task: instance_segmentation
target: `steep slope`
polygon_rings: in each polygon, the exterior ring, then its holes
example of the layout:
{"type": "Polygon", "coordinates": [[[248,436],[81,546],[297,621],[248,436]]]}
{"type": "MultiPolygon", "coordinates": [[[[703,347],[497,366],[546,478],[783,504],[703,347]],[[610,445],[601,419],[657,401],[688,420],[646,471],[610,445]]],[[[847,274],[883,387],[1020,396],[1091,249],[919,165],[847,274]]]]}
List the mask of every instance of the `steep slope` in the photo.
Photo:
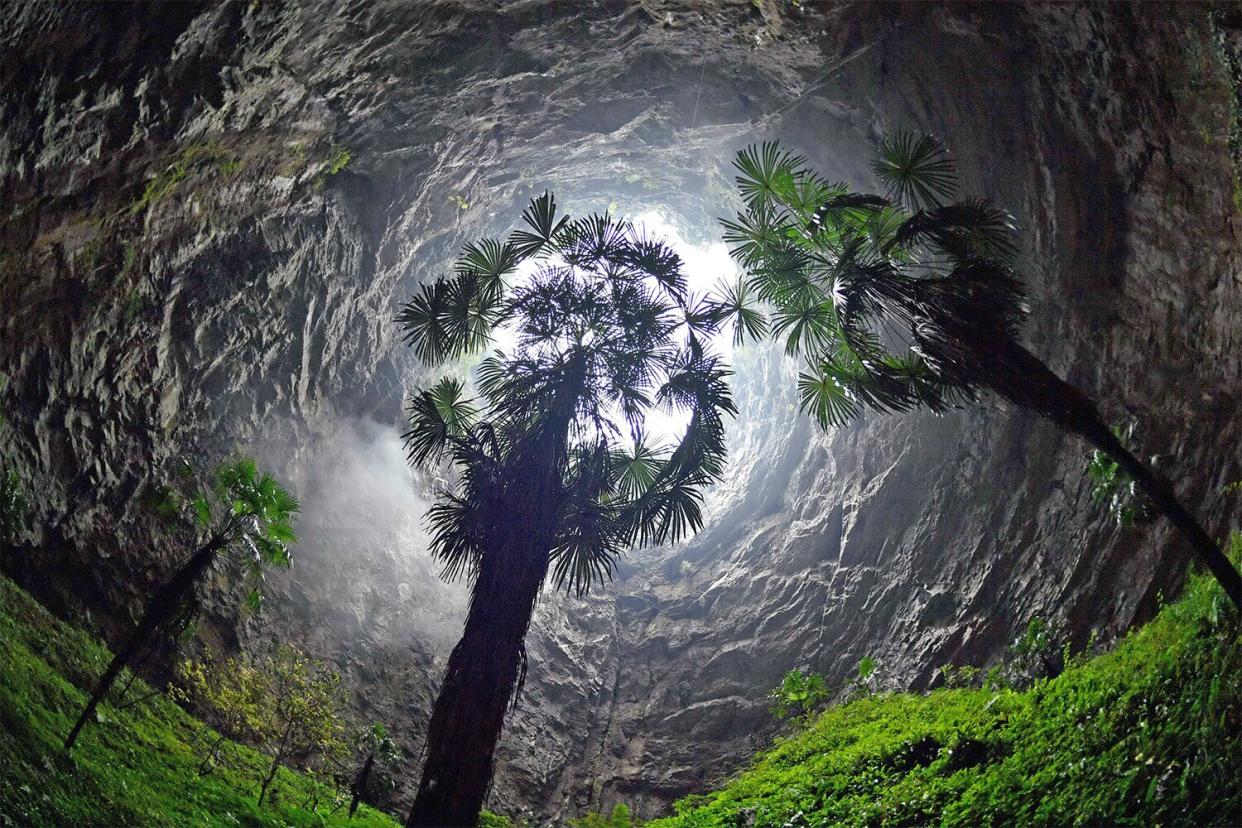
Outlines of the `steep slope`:
{"type": "Polygon", "coordinates": [[[63,737],[87,695],[78,685],[88,684],[110,655],[96,640],[56,619],[7,578],[0,577],[0,670],[6,678],[0,686],[0,750],[5,758],[0,777],[0,825],[149,826],[184,825],[313,826],[350,824],[380,828],[397,824],[385,815],[363,805],[353,821],[332,804],[332,792],[297,773],[281,770],[275,782],[280,804],[255,805],[257,782],[268,763],[257,752],[239,745],[225,744],[223,751],[231,759],[207,775],[201,774],[201,745],[213,743],[215,734],[163,696],[148,697],[149,687],[137,681],[130,690],[129,704],[102,707],[99,723],[84,736],[70,757],[62,752],[63,737]]]}
{"type": "MultiPolygon", "coordinates": [[[[1056,678],[1041,680],[1029,689],[940,689],[925,695],[894,693],[860,699],[827,711],[805,730],[784,740],[720,792],[677,802],[677,817],[648,823],[651,828],[704,828],[708,826],[909,825],[979,826],[990,825],[1230,825],[1242,811],[1242,751],[1236,735],[1242,724],[1242,650],[1237,616],[1219,587],[1202,574],[1193,580],[1184,597],[1162,608],[1154,620],[1125,638],[1113,652],[1073,664],[1056,678]]],[[[1234,535],[1234,558],[1242,554],[1242,536],[1234,535]]]]}

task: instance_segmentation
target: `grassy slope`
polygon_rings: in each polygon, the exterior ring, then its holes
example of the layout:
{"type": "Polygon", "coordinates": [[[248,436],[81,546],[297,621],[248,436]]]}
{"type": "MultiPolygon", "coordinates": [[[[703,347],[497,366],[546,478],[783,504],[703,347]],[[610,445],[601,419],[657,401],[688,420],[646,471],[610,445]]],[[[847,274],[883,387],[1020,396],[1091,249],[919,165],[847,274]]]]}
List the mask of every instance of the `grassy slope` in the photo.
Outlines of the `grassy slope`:
{"type": "MultiPolygon", "coordinates": [[[[926,695],[892,694],[862,699],[826,711],[809,729],[782,741],[722,790],[705,797],[690,797],[677,804],[677,816],[651,823],[649,827],[825,825],[1242,825],[1242,655],[1237,618],[1218,586],[1201,576],[1192,578],[1182,598],[1164,608],[1153,621],[1125,638],[1113,651],[1077,665],[1027,691],[939,690],[926,695]]],[[[1234,559],[1242,549],[1242,537],[1234,535],[1234,559]]]]}
{"type": "MultiPolygon", "coordinates": [[[[312,797],[316,783],[283,768],[276,783],[277,805],[258,808],[255,802],[263,757],[248,748],[232,745],[229,763],[242,770],[218,769],[205,777],[197,774],[199,759],[192,746],[213,735],[211,730],[160,695],[122,711],[103,704],[104,721],[87,727],[69,759],[59,747],[87,695],[82,690],[101,672],[109,655],[101,645],[85,633],[58,621],[11,581],[0,577],[0,825],[316,826],[320,825],[395,826],[389,817],[364,806],[353,821],[346,821],[344,809],[330,816],[331,794],[321,788],[319,815],[300,807],[312,797]]],[[[132,700],[148,691],[137,683],[128,693],[132,700]]]]}

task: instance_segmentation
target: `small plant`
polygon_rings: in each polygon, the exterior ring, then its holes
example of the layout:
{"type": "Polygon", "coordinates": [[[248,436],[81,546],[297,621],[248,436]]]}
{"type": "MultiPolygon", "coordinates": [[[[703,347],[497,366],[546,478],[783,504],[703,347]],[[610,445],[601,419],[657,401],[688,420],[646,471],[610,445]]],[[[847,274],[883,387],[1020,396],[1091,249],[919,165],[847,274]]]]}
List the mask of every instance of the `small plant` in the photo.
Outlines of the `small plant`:
{"type": "Polygon", "coordinates": [[[29,507],[29,502],[25,494],[22,482],[16,471],[6,470],[0,464],[0,542],[13,544],[25,529],[29,507]]]}
{"type": "Polygon", "coordinates": [[[951,664],[944,664],[939,669],[945,688],[962,688],[978,686],[981,672],[980,668],[971,666],[958,666],[951,664]]]}
{"type": "Polygon", "coordinates": [[[133,322],[141,312],[145,304],[144,298],[141,292],[138,288],[134,288],[129,291],[126,294],[123,310],[124,315],[127,322],[133,322]]]}
{"type": "Polygon", "coordinates": [[[93,273],[98,267],[104,255],[106,247],[106,241],[102,230],[97,229],[96,235],[81,248],[74,257],[75,266],[88,274],[93,273]]]}
{"type": "Polygon", "coordinates": [[[771,702],[770,711],[779,719],[791,718],[803,724],[808,724],[816,709],[824,705],[830,696],[823,676],[817,673],[795,669],[787,672],[779,685],[768,694],[771,702]]]}
{"type": "Polygon", "coordinates": [[[853,694],[857,696],[867,696],[872,695],[877,691],[879,678],[878,673],[878,662],[870,656],[864,656],[859,660],[856,670],[856,674],[850,681],[850,686],[853,694]]]}
{"type": "Polygon", "coordinates": [[[217,467],[210,485],[200,483],[187,461],[179,462],[179,486],[162,486],[152,499],[158,515],[179,521],[194,533],[193,549],[174,573],[149,597],[138,626],[119,648],[63,745],[68,752],[121,672],[154,642],[157,633],[183,628],[197,612],[197,589],[223,554],[243,566],[250,586],[247,602],[256,611],[260,604],[264,567],[288,567],[291,562],[289,546],[297,540],[291,524],[299,508],[298,501],[269,474],[260,474],[253,460],[243,459],[217,467]]]}
{"type": "Polygon", "coordinates": [[[334,143],[330,147],[328,156],[324,161],[324,166],[314,178],[312,183],[316,189],[322,188],[327,180],[344,170],[352,160],[352,153],[348,148],[334,143]]]}
{"type": "Polygon", "coordinates": [[[137,249],[132,242],[124,242],[122,249],[122,268],[119,275],[123,279],[135,271],[138,257],[137,249]]]}
{"type": "Polygon", "coordinates": [[[352,159],[351,151],[346,147],[333,144],[330,153],[324,175],[328,177],[334,176],[342,171],[348,166],[352,159]]]}
{"type": "Polygon", "coordinates": [[[214,142],[191,144],[174,155],[147,183],[141,196],[129,206],[128,211],[131,215],[137,215],[170,196],[191,174],[201,170],[205,163],[222,175],[230,175],[240,168],[240,161],[236,152],[214,142]]]}
{"type": "MultiPolygon", "coordinates": [[[[1127,528],[1137,523],[1147,522],[1151,517],[1149,508],[1132,477],[1122,470],[1118,462],[1098,449],[1093,451],[1086,470],[1092,482],[1091,497],[1094,502],[1107,508],[1110,515],[1118,525],[1127,528]]],[[[1115,426],[1113,432],[1118,438],[1127,442],[1133,442],[1135,428],[1133,423],[1124,430],[1115,426]]]]}
{"type": "Polygon", "coordinates": [[[362,756],[361,763],[350,784],[351,799],[348,814],[352,817],[363,799],[373,797],[382,790],[392,791],[396,786],[395,780],[383,771],[384,766],[390,766],[400,761],[401,755],[382,724],[375,723],[356,737],[355,753],[362,756]]]}
{"type": "Polygon", "coordinates": [[[1032,617],[1023,631],[1008,647],[1006,660],[1002,670],[1006,686],[1016,689],[1023,689],[1042,679],[1056,677],[1064,668],[1064,637],[1059,630],[1039,617],[1032,617]]]}
{"type": "Polygon", "coordinates": [[[634,819],[628,806],[623,803],[617,803],[609,814],[597,813],[589,813],[580,818],[568,820],[571,828],[636,828],[640,823],[634,819]]]}
{"type": "Polygon", "coordinates": [[[463,197],[455,192],[449,195],[448,200],[458,208],[459,210],[464,211],[469,208],[469,202],[463,197]]]}

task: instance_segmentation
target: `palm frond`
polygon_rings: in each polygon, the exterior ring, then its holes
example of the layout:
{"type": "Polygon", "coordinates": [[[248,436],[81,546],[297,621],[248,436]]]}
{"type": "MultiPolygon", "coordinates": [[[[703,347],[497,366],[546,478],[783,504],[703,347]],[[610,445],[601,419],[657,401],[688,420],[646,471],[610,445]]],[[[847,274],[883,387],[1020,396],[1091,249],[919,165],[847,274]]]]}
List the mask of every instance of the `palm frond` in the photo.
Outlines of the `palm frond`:
{"type": "Polygon", "coordinates": [[[403,330],[403,342],[413,348],[419,359],[428,364],[438,363],[445,358],[447,334],[444,320],[448,309],[448,294],[446,285],[441,282],[421,285],[414,297],[402,306],[396,320],[403,330]]]}
{"type": "Polygon", "coordinates": [[[557,220],[554,196],[546,190],[542,195],[532,200],[522,215],[522,219],[532,230],[516,230],[510,237],[510,241],[519,259],[541,254],[565,228],[570,219],[566,216],[557,220]]]}
{"type": "Polygon", "coordinates": [[[719,322],[731,321],[733,332],[732,342],[736,346],[742,345],[748,337],[752,340],[758,341],[768,334],[768,322],[764,314],[755,307],[751,299],[751,286],[743,279],[739,279],[736,283],[720,286],[718,296],[713,299],[712,312],[719,322]]]}
{"type": "Polygon", "coordinates": [[[822,367],[813,373],[799,372],[798,384],[800,410],[813,416],[822,428],[839,427],[848,422],[859,414],[859,405],[839,379],[835,371],[822,367]]]}
{"type": "Polygon", "coordinates": [[[802,164],[802,159],[780,148],[776,142],[766,142],[761,145],[751,145],[738,152],[733,163],[739,174],[736,179],[739,189],[748,208],[763,204],[768,204],[777,199],[796,198],[795,173],[802,164]]]}
{"type": "Polygon", "coordinates": [[[463,382],[454,378],[446,377],[431,389],[416,393],[412,396],[408,410],[410,427],[402,436],[409,461],[415,465],[421,465],[431,458],[440,456],[453,438],[462,438],[473,423],[477,410],[473,400],[465,398],[463,382]]]}
{"type": "Polygon", "coordinates": [[[458,274],[472,274],[478,276],[482,282],[490,287],[506,275],[512,272],[521,258],[516,247],[510,243],[502,243],[494,239],[486,238],[477,242],[466,245],[454,268],[458,274]]]}
{"type": "Polygon", "coordinates": [[[912,210],[937,207],[952,197],[956,186],[956,167],[941,143],[931,135],[917,135],[909,131],[901,130],[883,140],[878,151],[878,157],[873,166],[873,171],[888,189],[889,196],[912,210]]]}
{"type": "Polygon", "coordinates": [[[893,245],[908,247],[915,242],[926,239],[938,249],[959,262],[974,258],[993,258],[1008,262],[1016,253],[1012,218],[1005,212],[979,199],[974,199],[933,209],[918,211],[898,227],[892,237],[893,245]]]}
{"type": "Polygon", "coordinates": [[[476,573],[483,553],[482,540],[478,525],[478,509],[476,505],[450,492],[441,491],[436,503],[428,510],[427,521],[431,536],[431,552],[442,564],[442,578],[451,582],[463,577],[470,578],[476,573]]]}

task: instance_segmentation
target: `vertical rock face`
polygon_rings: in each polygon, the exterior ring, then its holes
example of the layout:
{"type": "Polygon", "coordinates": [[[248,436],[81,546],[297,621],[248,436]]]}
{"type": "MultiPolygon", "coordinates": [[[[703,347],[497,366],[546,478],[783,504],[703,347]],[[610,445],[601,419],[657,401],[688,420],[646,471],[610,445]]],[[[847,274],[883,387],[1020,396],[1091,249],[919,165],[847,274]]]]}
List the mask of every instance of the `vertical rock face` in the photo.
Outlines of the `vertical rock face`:
{"type": "MultiPolygon", "coordinates": [[[[507,230],[522,201],[550,186],[572,211],[661,209],[692,239],[714,238],[714,217],[731,211],[729,156],[746,141],[777,137],[829,174],[871,187],[867,164],[882,132],[906,125],[940,134],[956,154],[964,188],[1010,207],[1022,228],[1032,350],[1100,401],[1111,419],[1137,421],[1144,453],[1165,455],[1180,490],[1220,530],[1232,516],[1221,486],[1242,476],[1238,451],[1242,314],[1236,175],[1227,150],[1231,93],[1204,10],[1186,5],[817,6],[738,2],[13,5],[0,21],[0,369],[8,379],[0,456],[35,492],[34,529],[3,565],[65,614],[84,614],[115,635],[176,553],[175,541],[151,526],[141,499],[167,459],[184,454],[203,465],[236,450],[256,453],[296,485],[305,502],[298,561],[261,620],[240,617],[223,581],[211,587],[208,635],[253,646],[290,638],[343,669],[360,719],[380,718],[402,737],[412,775],[439,673],[462,619],[466,588],[436,581],[419,520],[435,484],[404,471],[398,438],[401,398],[424,374],[397,342],[396,305],[470,239],[507,230]]],[[[686,545],[631,554],[612,588],[582,601],[548,594],[531,639],[528,689],[503,741],[492,806],[555,820],[624,800],[646,815],[729,772],[772,732],[762,695],[786,669],[805,664],[841,682],[863,654],[875,657],[892,686],[927,686],[938,664],[987,662],[1033,614],[1064,620],[1075,637],[1125,629],[1178,584],[1187,556],[1163,525],[1121,532],[1089,505],[1082,446],[1026,415],[991,403],[948,416],[877,417],[826,435],[795,414],[790,364],[762,350],[738,356],[739,408],[730,478],[712,496],[709,527],[686,545]]]]}

